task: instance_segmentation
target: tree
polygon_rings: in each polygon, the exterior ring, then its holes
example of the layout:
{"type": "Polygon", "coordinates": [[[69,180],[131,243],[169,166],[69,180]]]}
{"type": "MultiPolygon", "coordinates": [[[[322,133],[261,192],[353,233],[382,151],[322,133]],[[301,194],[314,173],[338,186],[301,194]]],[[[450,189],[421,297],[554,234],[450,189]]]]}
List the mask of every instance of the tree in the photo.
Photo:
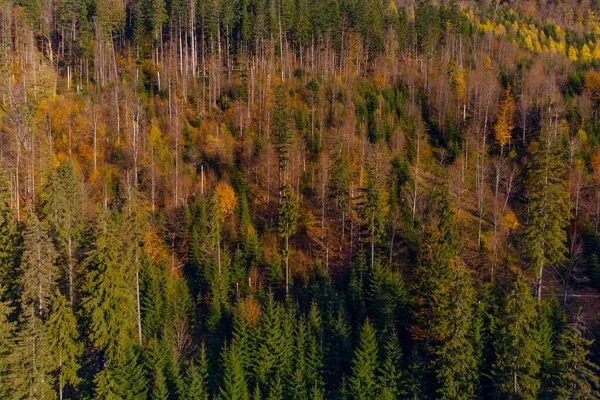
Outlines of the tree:
{"type": "Polygon", "coordinates": [[[85,296],[83,300],[83,306],[90,331],[89,337],[92,344],[95,348],[104,352],[109,362],[119,354],[133,345],[137,326],[135,292],[135,286],[133,277],[125,264],[120,246],[122,242],[119,236],[118,223],[112,217],[104,215],[97,222],[97,229],[94,236],[94,246],[87,254],[83,264],[89,271],[85,285],[85,296]]]}
{"type": "Polygon", "coordinates": [[[504,296],[502,314],[499,321],[494,345],[496,358],[492,368],[492,374],[498,397],[512,399],[536,399],[540,386],[540,382],[537,376],[540,369],[541,350],[537,338],[537,323],[538,315],[535,300],[528,285],[520,274],[516,279],[512,287],[504,296]]]}
{"type": "Polygon", "coordinates": [[[21,260],[22,280],[21,279],[22,293],[22,306],[25,310],[30,305],[35,305],[36,311],[35,315],[39,318],[45,318],[50,304],[50,300],[55,291],[57,278],[56,267],[54,263],[56,257],[56,253],[52,244],[48,236],[48,228],[46,223],[39,220],[35,212],[30,211],[24,234],[23,252],[21,260]]]}
{"type": "Polygon", "coordinates": [[[282,253],[285,261],[285,277],[286,297],[289,296],[289,282],[290,278],[289,261],[290,252],[289,247],[289,240],[296,232],[298,228],[298,220],[300,216],[298,208],[297,200],[290,185],[284,185],[282,192],[282,200],[278,212],[279,216],[278,221],[278,232],[280,237],[284,239],[285,243],[285,247],[282,253]]]}
{"type": "Polygon", "coordinates": [[[234,343],[229,345],[225,344],[222,354],[223,370],[223,382],[220,391],[220,398],[223,400],[247,400],[249,396],[243,365],[238,352],[234,343]]]}
{"type": "Polygon", "coordinates": [[[0,286],[0,398],[10,398],[11,385],[10,378],[11,362],[10,358],[14,351],[14,336],[15,324],[8,319],[13,311],[13,309],[6,300],[5,290],[4,287],[0,286]]]}
{"type": "Polygon", "coordinates": [[[379,368],[378,355],[378,347],[375,330],[372,326],[368,318],[364,322],[360,335],[358,346],[354,354],[352,365],[352,373],[348,381],[348,386],[350,397],[356,400],[364,400],[376,398],[377,381],[376,374],[379,368]]]}
{"type": "Polygon", "coordinates": [[[286,183],[284,179],[284,173],[289,157],[289,150],[291,143],[291,134],[289,126],[289,120],[287,100],[285,90],[282,84],[275,88],[275,102],[273,110],[273,114],[271,127],[271,131],[273,135],[274,146],[278,156],[279,166],[279,188],[281,189],[283,184],[286,183]]]}
{"type": "Polygon", "coordinates": [[[504,146],[510,142],[512,131],[514,127],[512,123],[513,109],[513,97],[510,86],[506,90],[504,99],[499,103],[496,122],[494,126],[495,140],[500,146],[503,153],[504,146]]]}
{"type": "Polygon", "coordinates": [[[14,212],[11,207],[10,189],[3,169],[0,166],[0,285],[12,290],[16,283],[15,278],[16,257],[18,252],[19,243],[17,231],[17,225],[15,221],[14,212]]]}
{"type": "Polygon", "coordinates": [[[525,243],[527,254],[527,258],[537,277],[537,298],[539,302],[542,294],[544,266],[554,265],[566,259],[567,250],[566,245],[567,239],[566,228],[570,220],[570,211],[564,175],[566,171],[564,156],[564,147],[562,135],[558,132],[551,132],[547,127],[543,127],[539,141],[532,144],[530,150],[531,158],[528,164],[526,187],[527,204],[528,214],[525,229],[525,243]]]}
{"type": "Polygon", "coordinates": [[[42,190],[40,202],[43,211],[52,230],[52,237],[61,256],[67,263],[67,276],[68,300],[73,304],[76,271],[75,266],[75,253],[82,234],[83,227],[84,205],[85,201],[82,186],[82,181],[71,159],[67,159],[64,163],[57,168],[52,169],[42,190]]]}
{"type": "Polygon", "coordinates": [[[391,400],[399,398],[402,393],[400,391],[400,387],[402,376],[401,364],[402,350],[395,329],[392,329],[387,336],[387,337],[384,347],[384,352],[385,356],[383,362],[380,366],[379,371],[379,395],[382,400],[391,400]]]}
{"type": "Polygon", "coordinates": [[[382,188],[382,184],[380,176],[374,168],[369,168],[367,172],[367,185],[363,190],[362,211],[370,244],[371,250],[370,258],[371,262],[371,270],[374,271],[375,251],[375,244],[385,232],[385,225],[387,209],[387,203],[382,188]]]}
{"type": "Polygon", "coordinates": [[[200,357],[197,364],[192,361],[187,370],[187,377],[186,381],[187,385],[187,389],[183,398],[186,400],[208,400],[208,391],[207,387],[208,369],[206,354],[207,353],[203,342],[200,349],[200,357]]]}
{"type": "Polygon", "coordinates": [[[55,398],[54,383],[55,379],[53,375],[54,364],[50,349],[49,341],[51,334],[46,328],[38,314],[38,308],[35,303],[30,302],[23,305],[18,331],[15,340],[15,350],[11,362],[10,386],[12,393],[12,398],[29,398],[34,399],[55,398]]]}
{"type": "Polygon", "coordinates": [[[589,349],[591,341],[583,337],[580,331],[573,327],[567,327],[563,332],[560,337],[555,357],[555,363],[557,368],[556,377],[553,381],[553,395],[558,399],[596,399],[600,394],[598,390],[600,386],[600,381],[599,377],[600,368],[588,359],[589,349]]]}
{"type": "Polygon", "coordinates": [[[53,358],[58,380],[59,399],[62,400],[63,396],[63,390],[66,385],[70,385],[74,387],[81,381],[77,374],[80,367],[79,359],[83,351],[83,345],[79,340],[79,333],[76,319],[71,307],[63,295],[57,292],[54,297],[48,320],[46,324],[49,334],[49,347],[53,358]]]}

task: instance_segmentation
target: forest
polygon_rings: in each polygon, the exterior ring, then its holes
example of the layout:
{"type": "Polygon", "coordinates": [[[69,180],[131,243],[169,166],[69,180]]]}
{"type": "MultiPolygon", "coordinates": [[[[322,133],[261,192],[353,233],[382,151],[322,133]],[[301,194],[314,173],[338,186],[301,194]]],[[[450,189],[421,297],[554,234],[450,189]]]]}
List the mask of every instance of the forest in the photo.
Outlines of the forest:
{"type": "Polygon", "coordinates": [[[600,24],[596,0],[0,0],[0,399],[200,400],[577,399],[600,399],[600,24]]]}

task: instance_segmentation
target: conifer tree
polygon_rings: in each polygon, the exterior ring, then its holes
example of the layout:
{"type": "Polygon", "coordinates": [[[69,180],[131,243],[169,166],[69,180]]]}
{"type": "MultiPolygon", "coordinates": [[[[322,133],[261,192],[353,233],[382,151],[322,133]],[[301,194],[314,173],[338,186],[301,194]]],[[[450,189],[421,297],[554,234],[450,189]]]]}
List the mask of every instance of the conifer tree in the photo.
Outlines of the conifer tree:
{"type": "Polygon", "coordinates": [[[14,213],[10,206],[11,201],[10,196],[10,189],[3,169],[0,166],[0,285],[15,292],[14,287],[17,284],[15,270],[17,253],[19,242],[17,233],[17,225],[14,217],[14,213]]]}
{"type": "Polygon", "coordinates": [[[275,97],[272,120],[271,131],[273,136],[274,146],[278,156],[279,168],[279,187],[281,189],[285,182],[284,180],[284,173],[289,157],[289,153],[291,142],[291,134],[289,126],[289,117],[287,101],[287,97],[283,85],[278,85],[275,90],[275,97]]]}
{"type": "Polygon", "coordinates": [[[67,159],[59,168],[52,169],[42,190],[40,204],[52,231],[52,238],[56,244],[58,252],[65,261],[66,270],[65,272],[68,291],[68,299],[72,303],[75,290],[76,268],[76,252],[83,228],[84,206],[84,198],[81,179],[71,159],[67,159]]]}
{"type": "Polygon", "coordinates": [[[498,107],[497,120],[494,126],[495,140],[500,145],[502,153],[504,150],[504,146],[510,142],[512,130],[514,128],[512,124],[513,102],[513,97],[510,86],[506,89],[504,98],[500,103],[498,107]]]}
{"type": "Polygon", "coordinates": [[[220,389],[220,398],[223,400],[247,400],[249,396],[245,374],[242,361],[239,357],[235,343],[231,343],[230,345],[225,344],[222,354],[222,360],[223,364],[222,368],[223,374],[223,382],[220,389]]]}
{"type": "Polygon", "coordinates": [[[385,355],[379,369],[379,395],[382,400],[390,400],[399,398],[401,394],[400,391],[400,387],[402,376],[402,372],[400,363],[402,355],[402,350],[395,329],[392,329],[387,336],[384,346],[384,353],[385,355]]]}
{"type": "Polygon", "coordinates": [[[54,366],[49,341],[51,333],[47,330],[38,314],[38,306],[33,302],[28,302],[23,305],[18,331],[15,340],[15,349],[11,362],[10,386],[12,398],[54,398],[56,394],[54,390],[54,378],[53,373],[54,366]]]}
{"type": "Polygon", "coordinates": [[[285,245],[283,252],[285,263],[285,279],[286,297],[289,296],[290,275],[289,262],[290,253],[289,246],[289,240],[296,232],[298,228],[298,220],[300,216],[296,197],[290,185],[284,185],[282,192],[282,197],[281,204],[279,208],[278,229],[279,236],[284,239],[285,245]]]}
{"type": "Polygon", "coordinates": [[[377,380],[376,374],[379,368],[378,355],[379,351],[375,331],[367,317],[364,323],[360,334],[358,346],[354,354],[352,365],[352,373],[348,381],[348,388],[351,399],[358,400],[366,400],[376,398],[377,380]]]}
{"type": "Polygon", "coordinates": [[[385,221],[387,210],[387,206],[382,188],[381,178],[376,170],[372,167],[367,170],[367,184],[363,191],[363,199],[361,204],[363,216],[365,222],[368,240],[370,244],[370,265],[372,271],[374,269],[375,259],[375,246],[377,242],[385,232],[385,221]]]}
{"type": "Polygon", "coordinates": [[[187,370],[186,385],[187,389],[184,394],[183,399],[188,400],[208,400],[207,380],[208,376],[208,367],[204,343],[202,343],[200,350],[200,357],[197,363],[192,362],[187,370]]]}
{"type": "Polygon", "coordinates": [[[97,222],[97,230],[94,236],[94,246],[88,253],[83,265],[89,270],[85,285],[85,297],[83,301],[83,308],[86,314],[90,331],[89,337],[92,344],[95,348],[104,351],[109,361],[122,353],[123,349],[127,349],[132,346],[135,341],[136,323],[136,307],[134,278],[124,260],[121,247],[122,242],[119,235],[118,224],[112,217],[104,215],[97,222]]]}
{"type": "Polygon", "coordinates": [[[10,316],[13,310],[6,299],[5,290],[1,285],[0,287],[0,398],[9,398],[11,388],[10,373],[11,364],[10,363],[10,358],[14,351],[14,332],[15,328],[14,323],[10,321],[10,316]]]}
{"type": "Polygon", "coordinates": [[[22,278],[21,282],[22,290],[22,297],[21,301],[23,309],[28,309],[30,304],[35,306],[35,315],[39,318],[45,318],[50,305],[50,301],[56,288],[57,273],[55,263],[56,253],[52,244],[48,236],[48,228],[46,223],[39,220],[35,212],[30,211],[23,237],[24,241],[21,262],[22,278]]]}
{"type": "Polygon", "coordinates": [[[539,302],[542,294],[544,266],[554,265],[566,259],[566,243],[567,239],[566,228],[570,219],[570,213],[564,175],[566,170],[562,132],[551,132],[548,127],[543,127],[539,141],[531,145],[531,159],[529,163],[526,184],[527,205],[528,213],[525,231],[525,243],[528,260],[538,280],[536,296],[539,302]]]}
{"type": "Polygon", "coordinates": [[[57,292],[54,297],[48,320],[46,324],[49,335],[49,339],[50,351],[52,355],[58,380],[59,399],[63,399],[63,390],[66,385],[74,387],[81,381],[77,374],[80,367],[79,359],[83,351],[83,346],[79,339],[79,333],[76,319],[71,307],[63,295],[57,292]]]}
{"type": "Polygon", "coordinates": [[[513,399],[535,399],[541,386],[538,377],[540,366],[541,353],[537,337],[537,323],[538,315],[535,300],[528,285],[522,276],[518,276],[510,290],[506,293],[504,297],[502,314],[495,335],[495,361],[492,369],[493,379],[495,383],[497,395],[502,398],[513,399]]]}
{"type": "Polygon", "coordinates": [[[555,358],[555,362],[557,369],[556,376],[553,380],[553,394],[555,399],[594,399],[600,396],[599,387],[600,389],[600,368],[588,359],[589,349],[591,341],[583,337],[580,331],[572,327],[567,327],[560,336],[555,358]]]}

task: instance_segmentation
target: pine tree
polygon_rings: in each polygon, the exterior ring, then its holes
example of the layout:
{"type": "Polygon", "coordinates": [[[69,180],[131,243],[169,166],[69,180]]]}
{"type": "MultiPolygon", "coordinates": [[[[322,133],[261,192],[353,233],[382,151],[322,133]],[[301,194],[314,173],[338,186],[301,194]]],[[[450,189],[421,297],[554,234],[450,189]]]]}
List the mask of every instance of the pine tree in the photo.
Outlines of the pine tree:
{"type": "Polygon", "coordinates": [[[283,180],[283,176],[289,157],[289,151],[291,144],[291,134],[289,126],[289,120],[287,100],[286,94],[283,85],[278,85],[275,90],[275,99],[273,111],[271,130],[273,136],[274,146],[278,156],[279,166],[279,187],[281,188],[285,182],[283,180]]]}
{"type": "Polygon", "coordinates": [[[101,400],[147,400],[147,392],[148,382],[146,378],[135,347],[131,347],[123,349],[113,357],[109,359],[104,369],[94,376],[94,398],[101,400]]]}
{"type": "Polygon", "coordinates": [[[202,343],[200,350],[200,357],[197,364],[192,361],[187,370],[187,374],[186,383],[187,389],[184,394],[183,399],[186,400],[208,400],[207,380],[208,376],[208,367],[204,343],[202,343]]]}
{"type": "Polygon", "coordinates": [[[40,196],[41,209],[46,217],[52,232],[52,237],[63,260],[67,270],[65,271],[69,302],[73,302],[77,274],[76,267],[76,252],[83,228],[84,206],[84,198],[82,186],[82,179],[79,175],[72,161],[68,159],[57,168],[51,170],[40,196]]]}
{"type": "Polygon", "coordinates": [[[18,331],[15,340],[15,349],[11,361],[10,387],[12,391],[11,397],[19,399],[24,398],[54,398],[56,394],[54,390],[54,377],[52,373],[54,364],[50,349],[49,339],[52,333],[48,332],[39,316],[37,304],[30,302],[23,305],[18,331]]]}
{"type": "Polygon", "coordinates": [[[435,357],[433,361],[436,379],[439,384],[437,391],[440,399],[475,399],[477,392],[477,385],[478,361],[476,357],[471,335],[474,329],[474,318],[473,313],[474,295],[470,277],[466,267],[459,263],[453,269],[453,277],[450,296],[451,300],[450,311],[452,316],[448,330],[448,336],[444,341],[431,350],[435,357]]]}
{"type": "Polygon", "coordinates": [[[104,216],[98,220],[94,241],[94,246],[87,254],[84,265],[89,271],[85,285],[85,297],[83,301],[83,308],[87,317],[90,332],[89,337],[92,344],[96,349],[103,350],[110,361],[125,349],[129,348],[135,343],[136,321],[136,306],[134,277],[125,262],[120,246],[122,242],[119,235],[118,224],[112,217],[104,216]]]}
{"type": "Polygon", "coordinates": [[[63,295],[57,292],[54,297],[48,320],[46,324],[49,335],[49,341],[50,351],[53,358],[58,380],[59,399],[63,399],[63,390],[66,385],[74,387],[81,381],[77,374],[80,367],[79,359],[83,351],[83,346],[79,339],[79,333],[76,319],[71,307],[63,295]]]}
{"type": "Polygon", "coordinates": [[[349,392],[351,399],[360,400],[366,400],[376,398],[377,381],[376,374],[379,368],[378,355],[379,351],[375,331],[367,317],[364,323],[360,334],[358,347],[356,348],[353,359],[352,373],[348,381],[349,392]]]}
{"type": "Polygon", "coordinates": [[[223,400],[247,400],[249,397],[248,389],[242,362],[239,357],[235,344],[231,343],[230,345],[225,344],[222,354],[223,366],[223,382],[220,391],[220,398],[223,400]]]}
{"type": "Polygon", "coordinates": [[[15,275],[16,259],[19,242],[18,238],[17,225],[14,217],[14,213],[10,206],[11,201],[10,194],[10,189],[3,169],[0,166],[0,285],[16,293],[16,290],[13,290],[17,283],[15,275]]]}
{"type": "Polygon", "coordinates": [[[375,256],[375,246],[378,241],[385,232],[385,225],[387,209],[387,204],[382,187],[381,179],[377,171],[372,167],[367,170],[367,184],[363,191],[363,198],[361,204],[363,217],[366,227],[366,231],[371,250],[370,255],[370,262],[371,270],[374,270],[375,256]]]}
{"type": "Polygon", "coordinates": [[[298,220],[300,216],[297,201],[297,200],[290,185],[284,185],[282,192],[282,198],[278,213],[279,214],[278,223],[278,232],[280,237],[284,239],[285,245],[283,252],[285,263],[286,297],[289,296],[290,275],[289,262],[290,251],[289,248],[289,240],[296,232],[298,228],[298,220]]]}
{"type": "Polygon", "coordinates": [[[34,305],[36,310],[36,316],[40,318],[45,318],[50,304],[50,300],[56,288],[56,282],[57,276],[55,263],[56,253],[52,244],[48,236],[48,227],[42,220],[41,222],[32,210],[29,215],[24,234],[23,252],[21,260],[22,280],[22,297],[21,302],[24,309],[30,305],[34,305]]]}
{"type": "Polygon", "coordinates": [[[495,354],[496,359],[492,369],[493,378],[498,396],[509,399],[535,399],[540,388],[540,382],[538,378],[540,367],[541,352],[537,338],[537,323],[538,315],[535,300],[528,285],[522,276],[518,276],[512,288],[505,295],[502,313],[495,335],[495,354]]]}
{"type": "Polygon", "coordinates": [[[592,342],[582,336],[581,332],[575,328],[567,327],[560,337],[556,352],[555,361],[557,369],[556,376],[553,381],[553,394],[555,399],[597,399],[600,395],[599,386],[600,388],[600,368],[588,359],[589,347],[592,342]]]}
{"type": "Polygon", "coordinates": [[[383,400],[390,400],[399,398],[402,393],[400,393],[400,386],[402,377],[402,373],[400,363],[402,355],[402,351],[396,331],[392,329],[387,336],[387,337],[384,347],[384,352],[385,356],[383,362],[380,366],[379,371],[379,397],[383,400]]]}
{"type": "Polygon", "coordinates": [[[14,323],[10,321],[10,316],[13,311],[13,307],[6,300],[5,289],[0,285],[0,398],[10,398],[11,383],[10,378],[10,370],[11,366],[10,362],[10,358],[14,351],[14,332],[15,328],[14,323]]]}
{"type": "Polygon", "coordinates": [[[541,299],[543,284],[543,270],[546,265],[556,265],[566,258],[566,243],[567,239],[566,228],[570,220],[570,212],[564,174],[566,170],[563,139],[560,132],[551,132],[547,127],[543,127],[539,141],[531,145],[531,159],[528,164],[526,188],[528,215],[525,230],[525,244],[527,252],[528,260],[537,277],[537,300],[541,299]]]}

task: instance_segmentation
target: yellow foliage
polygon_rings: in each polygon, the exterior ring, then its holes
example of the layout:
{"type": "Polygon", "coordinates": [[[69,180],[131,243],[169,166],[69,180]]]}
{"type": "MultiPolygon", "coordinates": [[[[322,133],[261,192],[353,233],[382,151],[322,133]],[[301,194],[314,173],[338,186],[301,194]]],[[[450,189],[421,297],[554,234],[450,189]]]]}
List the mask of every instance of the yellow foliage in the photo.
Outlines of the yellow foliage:
{"type": "Polygon", "coordinates": [[[519,226],[519,222],[517,217],[513,211],[508,211],[502,218],[501,223],[501,227],[502,225],[503,229],[508,230],[508,231],[517,229],[519,226]]]}
{"type": "Polygon", "coordinates": [[[511,137],[511,133],[514,126],[512,125],[513,99],[510,89],[508,86],[505,93],[505,97],[499,104],[496,123],[494,127],[495,138],[497,143],[502,147],[510,141],[511,137]]]}
{"type": "Polygon", "coordinates": [[[215,189],[216,194],[218,199],[219,209],[222,218],[226,218],[234,213],[237,202],[237,197],[234,191],[231,186],[225,183],[219,183],[215,189]]]}
{"type": "Polygon", "coordinates": [[[572,46],[570,46],[568,52],[568,58],[572,60],[573,61],[577,61],[578,59],[578,51],[572,46]]]}
{"type": "Polygon", "coordinates": [[[587,44],[584,44],[582,47],[580,55],[580,59],[584,61],[591,61],[592,59],[592,55],[590,49],[587,44]]]}

